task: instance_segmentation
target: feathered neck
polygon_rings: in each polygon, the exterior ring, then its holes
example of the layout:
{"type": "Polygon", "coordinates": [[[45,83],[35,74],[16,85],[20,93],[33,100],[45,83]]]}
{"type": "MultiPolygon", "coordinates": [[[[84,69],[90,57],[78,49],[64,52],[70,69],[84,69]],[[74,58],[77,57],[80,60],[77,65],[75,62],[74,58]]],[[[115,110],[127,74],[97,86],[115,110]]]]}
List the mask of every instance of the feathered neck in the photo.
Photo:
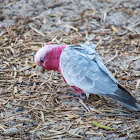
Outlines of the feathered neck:
{"type": "Polygon", "coordinates": [[[60,57],[61,54],[63,50],[66,46],[55,46],[57,47],[53,47],[47,55],[46,54],[44,65],[43,65],[45,69],[50,70],[55,70],[60,71],[59,63],[60,57]]]}

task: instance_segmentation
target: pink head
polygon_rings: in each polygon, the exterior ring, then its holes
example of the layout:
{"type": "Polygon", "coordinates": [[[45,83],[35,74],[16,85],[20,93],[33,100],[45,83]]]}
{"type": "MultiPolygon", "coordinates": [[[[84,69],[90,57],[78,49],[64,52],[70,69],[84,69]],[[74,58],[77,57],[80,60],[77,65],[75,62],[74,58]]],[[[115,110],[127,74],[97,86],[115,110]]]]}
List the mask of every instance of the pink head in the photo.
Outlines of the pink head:
{"type": "Polygon", "coordinates": [[[59,70],[57,71],[61,70],[59,68],[59,60],[62,50],[67,46],[63,45],[64,46],[56,45],[49,45],[47,44],[38,51],[35,56],[35,62],[38,66],[42,66],[44,68],[48,70],[59,70]]]}

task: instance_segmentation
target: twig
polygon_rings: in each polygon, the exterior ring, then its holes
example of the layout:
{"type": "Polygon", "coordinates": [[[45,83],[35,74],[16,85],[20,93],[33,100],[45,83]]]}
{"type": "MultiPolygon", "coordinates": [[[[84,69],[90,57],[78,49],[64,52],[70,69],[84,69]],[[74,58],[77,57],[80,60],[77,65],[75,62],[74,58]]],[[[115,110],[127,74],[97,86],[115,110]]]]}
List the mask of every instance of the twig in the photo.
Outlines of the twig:
{"type": "Polygon", "coordinates": [[[140,115],[136,114],[92,114],[82,115],[78,114],[83,117],[88,116],[119,116],[128,117],[132,117],[136,118],[140,117],[140,115]]]}
{"type": "Polygon", "coordinates": [[[118,52],[117,50],[115,56],[110,59],[104,63],[106,64],[113,60],[114,59],[118,56],[118,52]]]}
{"type": "Polygon", "coordinates": [[[37,33],[44,37],[46,37],[46,35],[44,34],[39,30],[35,28],[31,25],[30,24],[30,28],[37,33]]]}

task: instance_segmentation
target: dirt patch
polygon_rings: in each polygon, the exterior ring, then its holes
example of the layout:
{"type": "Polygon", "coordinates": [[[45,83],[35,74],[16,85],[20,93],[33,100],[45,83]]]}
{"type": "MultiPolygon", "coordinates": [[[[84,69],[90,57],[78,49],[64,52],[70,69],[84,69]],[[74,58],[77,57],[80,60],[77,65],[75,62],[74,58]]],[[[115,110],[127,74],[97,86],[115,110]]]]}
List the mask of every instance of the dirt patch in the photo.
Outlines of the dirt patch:
{"type": "Polygon", "coordinates": [[[34,61],[34,56],[37,50],[43,46],[47,42],[58,44],[73,44],[82,43],[88,40],[98,45],[97,47],[97,51],[103,59],[109,69],[120,83],[122,85],[128,90],[140,101],[140,89],[139,85],[140,69],[140,43],[140,5],[139,0],[129,0],[125,1],[119,0],[81,0],[57,0],[53,1],[45,0],[26,0],[2,0],[0,7],[0,90],[0,108],[1,112],[0,121],[0,139],[7,139],[13,138],[34,139],[91,139],[140,139],[139,112],[133,113],[124,108],[114,101],[113,101],[96,96],[92,96],[87,100],[83,100],[78,97],[69,96],[65,94],[67,87],[63,81],[60,74],[53,71],[42,74],[37,71],[34,61]],[[94,125],[91,121],[95,121],[102,124],[115,129],[110,130],[101,128],[94,125]]]}

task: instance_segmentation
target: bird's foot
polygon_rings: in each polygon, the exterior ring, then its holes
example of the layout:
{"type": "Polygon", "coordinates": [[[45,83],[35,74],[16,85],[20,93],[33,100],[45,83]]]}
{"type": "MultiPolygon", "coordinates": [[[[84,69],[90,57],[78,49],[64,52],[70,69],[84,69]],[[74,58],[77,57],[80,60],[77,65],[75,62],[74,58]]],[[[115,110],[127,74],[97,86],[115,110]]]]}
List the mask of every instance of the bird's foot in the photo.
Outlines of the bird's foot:
{"type": "Polygon", "coordinates": [[[83,91],[80,95],[80,98],[84,100],[88,98],[87,97],[85,93],[83,91]]]}
{"type": "Polygon", "coordinates": [[[67,89],[64,93],[66,95],[75,97],[79,97],[79,96],[76,92],[75,90],[74,92],[74,90],[70,88],[71,89],[67,89]]]}
{"type": "Polygon", "coordinates": [[[86,94],[83,92],[79,94],[76,93],[76,91],[68,89],[67,92],[63,93],[66,95],[74,97],[79,97],[84,100],[87,99],[86,94]]]}

